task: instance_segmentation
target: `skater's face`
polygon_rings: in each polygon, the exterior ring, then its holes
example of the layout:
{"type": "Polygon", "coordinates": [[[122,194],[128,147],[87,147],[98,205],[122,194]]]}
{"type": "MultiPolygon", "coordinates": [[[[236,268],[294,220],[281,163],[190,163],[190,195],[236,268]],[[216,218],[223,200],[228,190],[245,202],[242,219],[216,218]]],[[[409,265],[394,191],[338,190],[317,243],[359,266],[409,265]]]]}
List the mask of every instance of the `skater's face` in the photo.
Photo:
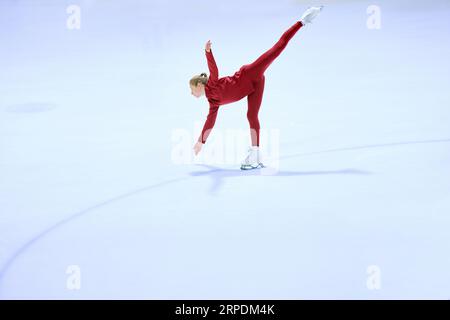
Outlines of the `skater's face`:
{"type": "Polygon", "coordinates": [[[198,83],[197,86],[191,86],[191,94],[196,97],[198,98],[202,96],[204,93],[204,85],[200,83],[198,83]]]}

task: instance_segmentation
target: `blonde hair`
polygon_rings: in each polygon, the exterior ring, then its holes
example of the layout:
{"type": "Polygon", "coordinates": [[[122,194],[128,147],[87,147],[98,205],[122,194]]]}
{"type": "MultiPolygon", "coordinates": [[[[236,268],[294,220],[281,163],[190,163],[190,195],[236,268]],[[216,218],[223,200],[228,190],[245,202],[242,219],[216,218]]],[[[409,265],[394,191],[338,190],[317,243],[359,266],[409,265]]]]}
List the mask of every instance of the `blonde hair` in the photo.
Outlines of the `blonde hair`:
{"type": "Polygon", "coordinates": [[[197,75],[190,79],[190,86],[192,86],[197,87],[198,83],[203,83],[201,84],[206,85],[207,81],[208,81],[208,77],[206,73],[202,73],[199,75],[197,75]]]}

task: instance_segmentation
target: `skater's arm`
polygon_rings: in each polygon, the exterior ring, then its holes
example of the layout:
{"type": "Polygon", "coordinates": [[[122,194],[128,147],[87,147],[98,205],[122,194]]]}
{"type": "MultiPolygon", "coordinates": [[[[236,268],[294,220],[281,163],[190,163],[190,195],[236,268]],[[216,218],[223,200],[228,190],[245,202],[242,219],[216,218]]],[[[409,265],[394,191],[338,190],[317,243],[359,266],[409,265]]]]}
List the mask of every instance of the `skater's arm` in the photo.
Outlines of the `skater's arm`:
{"type": "Polygon", "coordinates": [[[212,42],[208,41],[205,47],[205,53],[207,60],[208,66],[210,73],[210,79],[213,80],[218,80],[219,74],[218,70],[213,54],[211,50],[211,43],[212,42]]]}
{"type": "Polygon", "coordinates": [[[210,107],[208,115],[202,130],[201,134],[193,148],[194,150],[195,155],[196,155],[201,151],[202,147],[214,126],[216,119],[218,110],[218,106],[210,105],[210,107]]]}
{"type": "Polygon", "coordinates": [[[211,131],[214,126],[217,116],[218,110],[218,106],[212,105],[210,105],[209,112],[207,116],[207,118],[204,124],[200,137],[198,138],[198,142],[205,143],[211,131]]]}

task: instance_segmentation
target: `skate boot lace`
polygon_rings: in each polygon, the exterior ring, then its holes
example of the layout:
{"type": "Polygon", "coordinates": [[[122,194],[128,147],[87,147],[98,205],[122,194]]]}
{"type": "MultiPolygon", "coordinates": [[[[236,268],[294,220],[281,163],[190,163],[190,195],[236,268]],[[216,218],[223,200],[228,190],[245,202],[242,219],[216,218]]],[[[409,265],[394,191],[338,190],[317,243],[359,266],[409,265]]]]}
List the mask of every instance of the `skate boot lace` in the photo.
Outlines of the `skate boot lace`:
{"type": "MultiPolygon", "coordinates": [[[[249,148],[248,150],[248,154],[245,159],[244,162],[244,164],[249,165],[254,164],[250,162],[250,159],[253,154],[253,152],[254,152],[258,153],[257,152],[258,151],[253,151],[252,148],[249,148]]],[[[259,154],[256,154],[256,162],[254,163],[258,163],[259,162],[258,155],[259,154]]]]}

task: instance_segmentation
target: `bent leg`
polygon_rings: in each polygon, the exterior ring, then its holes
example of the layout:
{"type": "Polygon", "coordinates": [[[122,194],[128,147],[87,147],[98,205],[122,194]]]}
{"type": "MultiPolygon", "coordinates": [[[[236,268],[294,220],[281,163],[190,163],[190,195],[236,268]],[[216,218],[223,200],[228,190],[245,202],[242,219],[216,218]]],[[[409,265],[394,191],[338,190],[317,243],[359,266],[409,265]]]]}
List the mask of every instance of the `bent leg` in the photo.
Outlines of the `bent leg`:
{"type": "Polygon", "coordinates": [[[253,79],[258,79],[263,75],[265,71],[270,65],[281,53],[285,48],[290,40],[303,25],[301,21],[298,21],[286,31],[283,34],[274,46],[264,53],[257,59],[252,63],[246,66],[247,71],[253,79]]]}
{"type": "Polygon", "coordinates": [[[264,90],[265,80],[264,74],[259,81],[255,82],[254,86],[255,88],[254,92],[247,96],[248,104],[247,118],[249,122],[252,146],[259,146],[259,141],[260,125],[258,115],[262,100],[264,90]]]}

